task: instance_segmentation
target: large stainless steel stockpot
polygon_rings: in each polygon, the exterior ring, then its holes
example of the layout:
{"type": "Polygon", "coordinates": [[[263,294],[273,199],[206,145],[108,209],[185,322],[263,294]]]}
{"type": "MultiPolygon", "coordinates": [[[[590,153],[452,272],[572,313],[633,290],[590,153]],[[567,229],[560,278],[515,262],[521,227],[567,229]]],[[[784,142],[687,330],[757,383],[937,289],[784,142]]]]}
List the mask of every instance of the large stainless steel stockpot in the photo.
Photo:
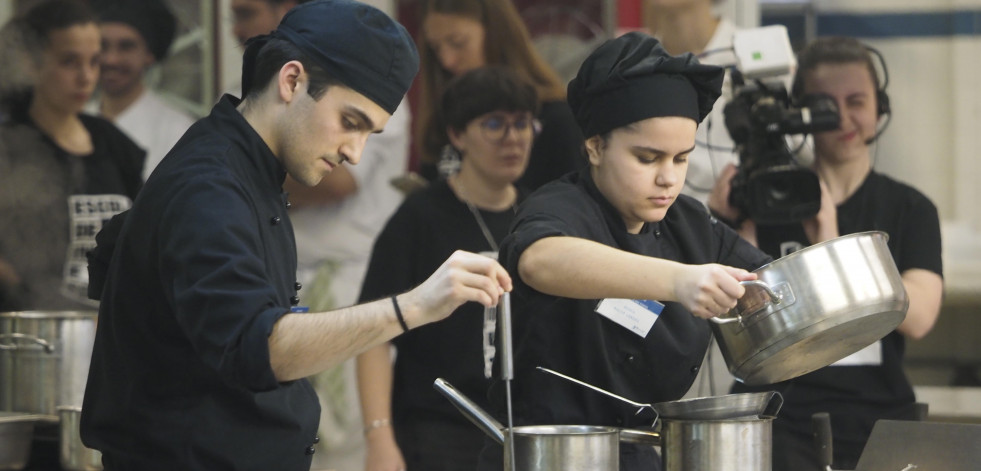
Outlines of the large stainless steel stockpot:
{"type": "Polygon", "coordinates": [[[58,420],[57,405],[81,405],[94,342],[97,313],[88,311],[21,311],[0,313],[0,410],[35,413],[43,415],[45,420],[53,422],[58,420]]]}
{"type": "Polygon", "coordinates": [[[29,461],[35,424],[40,418],[40,416],[27,413],[11,412],[0,412],[0,470],[23,470],[29,461]]]}
{"type": "Polygon", "coordinates": [[[661,452],[664,471],[715,471],[719,470],[742,471],[770,471],[772,467],[772,425],[773,417],[756,417],[744,419],[712,420],[690,420],[662,419],[661,432],[661,452]]]}
{"type": "Polygon", "coordinates": [[[712,328],[730,372],[739,380],[752,385],[773,383],[797,377],[825,366],[856,352],[888,334],[904,320],[909,302],[899,273],[887,245],[888,236],[882,232],[861,232],[840,237],[794,252],[756,270],[758,281],[744,282],[746,294],[726,317],[713,319],[712,328]]]}
{"type": "Polygon", "coordinates": [[[103,469],[100,451],[85,447],[81,440],[80,433],[80,427],[81,407],[73,406],[59,406],[58,411],[60,422],[60,446],[59,461],[63,471],[99,471],[103,469]]]}
{"type": "Polygon", "coordinates": [[[620,441],[659,446],[664,471],[770,471],[772,467],[772,422],[775,416],[746,416],[748,417],[717,420],[693,420],[660,418],[661,426],[660,432],[632,429],[620,429],[620,441]]]}

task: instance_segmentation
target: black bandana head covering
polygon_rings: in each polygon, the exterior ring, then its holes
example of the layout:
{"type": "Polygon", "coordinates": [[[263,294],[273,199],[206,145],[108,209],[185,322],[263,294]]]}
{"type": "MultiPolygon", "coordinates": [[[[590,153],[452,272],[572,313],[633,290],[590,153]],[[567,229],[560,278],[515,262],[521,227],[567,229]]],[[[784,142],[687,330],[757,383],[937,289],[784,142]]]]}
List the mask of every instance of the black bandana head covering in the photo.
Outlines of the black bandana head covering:
{"type": "Polygon", "coordinates": [[[99,17],[100,22],[117,22],[127,24],[139,32],[157,61],[162,60],[166,55],[174,39],[176,31],[176,18],[167,7],[162,0],[96,0],[92,4],[99,17]]]}
{"type": "Polygon", "coordinates": [[[676,116],[691,118],[699,124],[711,110],[721,91],[724,75],[724,68],[700,64],[692,54],[688,53],[673,57],[651,36],[637,32],[631,32],[603,44],[584,61],[577,75],[568,85],[568,102],[583,133],[586,138],[603,134],[623,126],[653,117],[676,116]]]}
{"type": "MultiPolygon", "coordinates": [[[[295,6],[285,15],[277,29],[269,35],[250,39],[247,43],[244,61],[253,60],[261,46],[271,37],[288,41],[296,46],[307,56],[346,86],[370,99],[391,114],[396,110],[410,86],[418,70],[419,56],[411,37],[404,27],[376,8],[353,0],[316,0],[295,6]]],[[[247,92],[249,84],[243,82],[243,95],[247,92]]]]}

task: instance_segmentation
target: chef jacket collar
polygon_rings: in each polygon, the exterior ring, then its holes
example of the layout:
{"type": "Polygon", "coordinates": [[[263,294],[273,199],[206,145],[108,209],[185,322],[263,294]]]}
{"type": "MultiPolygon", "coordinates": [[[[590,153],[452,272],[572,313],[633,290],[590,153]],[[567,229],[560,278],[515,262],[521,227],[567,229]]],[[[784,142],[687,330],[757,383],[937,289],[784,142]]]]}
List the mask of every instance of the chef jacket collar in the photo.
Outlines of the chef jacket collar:
{"type": "Polygon", "coordinates": [[[287,173],[283,165],[261,137],[238,110],[237,106],[241,103],[241,99],[228,94],[221,98],[212,111],[212,117],[241,132],[234,136],[228,136],[243,148],[247,157],[260,174],[268,176],[268,184],[276,188],[281,192],[287,173]]]}

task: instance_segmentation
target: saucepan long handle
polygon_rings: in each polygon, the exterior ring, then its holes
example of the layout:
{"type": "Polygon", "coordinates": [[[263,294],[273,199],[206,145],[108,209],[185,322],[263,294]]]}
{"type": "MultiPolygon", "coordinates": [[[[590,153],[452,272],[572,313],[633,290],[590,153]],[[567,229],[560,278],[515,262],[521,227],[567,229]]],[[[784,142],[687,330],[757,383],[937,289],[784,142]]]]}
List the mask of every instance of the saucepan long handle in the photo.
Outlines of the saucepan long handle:
{"type": "Polygon", "coordinates": [[[450,384],[441,378],[437,378],[434,383],[434,387],[442,394],[475,425],[500,444],[504,444],[504,426],[489,414],[458,391],[450,384]]]}

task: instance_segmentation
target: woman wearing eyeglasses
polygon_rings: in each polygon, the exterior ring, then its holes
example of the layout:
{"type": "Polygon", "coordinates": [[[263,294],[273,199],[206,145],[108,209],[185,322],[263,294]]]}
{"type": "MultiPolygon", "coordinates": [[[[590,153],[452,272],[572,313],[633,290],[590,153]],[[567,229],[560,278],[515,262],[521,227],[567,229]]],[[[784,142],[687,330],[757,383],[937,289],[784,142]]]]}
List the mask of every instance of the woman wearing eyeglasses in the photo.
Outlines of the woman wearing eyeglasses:
{"type": "MultiPolygon", "coordinates": [[[[514,184],[526,169],[538,124],[534,117],[538,109],[537,90],[510,69],[502,67],[478,68],[453,80],[442,95],[437,117],[461,163],[457,172],[410,195],[386,225],[376,241],[360,297],[369,300],[400,293],[426,279],[449,254],[459,249],[483,253],[496,259],[499,242],[506,236],[522,194],[514,184]]],[[[366,469],[372,471],[422,470],[427,471],[475,469],[484,436],[432,388],[434,380],[441,376],[482,406],[490,380],[485,375],[490,366],[492,321],[485,331],[485,308],[475,303],[467,303],[446,320],[408,332],[392,341],[398,353],[393,367],[388,344],[371,350],[358,357],[358,381],[368,449],[366,469]]]]}
{"type": "Polygon", "coordinates": [[[420,29],[418,49],[420,54],[419,90],[420,94],[416,108],[416,144],[420,153],[421,173],[430,180],[437,179],[435,168],[443,163],[446,136],[436,119],[438,100],[450,80],[478,67],[489,66],[506,66],[534,85],[538,94],[539,110],[536,114],[542,124],[542,130],[531,151],[528,168],[516,184],[531,191],[567,173],[586,167],[579,151],[583,138],[565,100],[565,85],[534,47],[527,29],[512,0],[422,0],[417,2],[419,7],[420,29]]]}

